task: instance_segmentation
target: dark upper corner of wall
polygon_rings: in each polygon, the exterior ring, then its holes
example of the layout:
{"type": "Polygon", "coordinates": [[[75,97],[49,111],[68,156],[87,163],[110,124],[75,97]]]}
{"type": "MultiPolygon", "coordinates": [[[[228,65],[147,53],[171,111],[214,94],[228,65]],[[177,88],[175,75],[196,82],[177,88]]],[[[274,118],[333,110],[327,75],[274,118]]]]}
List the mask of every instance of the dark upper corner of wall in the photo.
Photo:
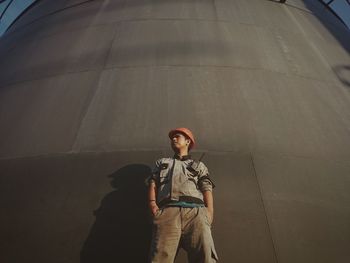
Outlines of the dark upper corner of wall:
{"type": "Polygon", "coordinates": [[[323,25],[334,37],[345,50],[350,54],[350,31],[337,15],[324,5],[322,1],[317,1],[303,0],[304,4],[323,25]]]}
{"type": "Polygon", "coordinates": [[[39,20],[40,20],[49,16],[73,7],[94,1],[95,0],[88,0],[76,1],[72,4],[69,4],[69,0],[62,1],[36,0],[22,12],[12,23],[2,37],[5,37],[10,34],[17,32],[26,27],[34,23],[39,20]]]}

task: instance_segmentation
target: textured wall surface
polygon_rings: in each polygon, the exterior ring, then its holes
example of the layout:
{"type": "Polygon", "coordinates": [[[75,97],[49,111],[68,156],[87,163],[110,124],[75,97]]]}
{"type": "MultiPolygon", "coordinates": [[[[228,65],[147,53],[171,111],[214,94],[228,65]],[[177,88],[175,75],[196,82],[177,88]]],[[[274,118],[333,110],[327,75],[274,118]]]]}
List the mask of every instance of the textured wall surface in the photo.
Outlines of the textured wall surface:
{"type": "MultiPolygon", "coordinates": [[[[197,159],[202,151],[207,153],[204,159],[217,186],[214,190],[215,210],[213,233],[220,262],[337,263],[350,261],[350,191],[350,32],[317,1],[290,0],[285,4],[267,0],[155,0],[55,1],[41,0],[26,12],[0,40],[0,207],[0,261],[5,263],[28,262],[103,262],[146,262],[151,226],[145,209],[143,179],[157,158],[172,155],[167,133],[172,127],[187,126],[195,133],[198,147],[191,153],[197,159]]],[[[182,250],[176,262],[187,262],[182,250]]]]}

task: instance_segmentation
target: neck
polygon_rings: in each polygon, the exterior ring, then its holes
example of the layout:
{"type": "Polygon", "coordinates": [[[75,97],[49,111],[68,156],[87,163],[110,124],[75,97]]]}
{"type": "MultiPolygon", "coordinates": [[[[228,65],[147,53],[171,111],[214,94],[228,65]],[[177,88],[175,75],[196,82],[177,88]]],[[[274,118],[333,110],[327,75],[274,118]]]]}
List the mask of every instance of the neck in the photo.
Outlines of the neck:
{"type": "Polygon", "coordinates": [[[176,153],[181,157],[188,155],[188,150],[186,149],[181,149],[176,153]]]}

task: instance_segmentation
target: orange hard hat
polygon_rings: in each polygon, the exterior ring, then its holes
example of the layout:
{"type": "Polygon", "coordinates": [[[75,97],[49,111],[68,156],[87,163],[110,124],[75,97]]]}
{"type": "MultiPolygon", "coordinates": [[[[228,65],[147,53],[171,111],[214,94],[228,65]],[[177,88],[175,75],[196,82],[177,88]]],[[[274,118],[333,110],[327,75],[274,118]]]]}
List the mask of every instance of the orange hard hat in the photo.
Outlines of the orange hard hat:
{"type": "Polygon", "coordinates": [[[188,137],[191,141],[190,146],[189,144],[189,149],[193,148],[195,144],[195,142],[193,134],[189,129],[182,127],[183,128],[179,128],[173,129],[171,130],[168,135],[171,140],[174,134],[179,132],[183,134],[188,137]]]}

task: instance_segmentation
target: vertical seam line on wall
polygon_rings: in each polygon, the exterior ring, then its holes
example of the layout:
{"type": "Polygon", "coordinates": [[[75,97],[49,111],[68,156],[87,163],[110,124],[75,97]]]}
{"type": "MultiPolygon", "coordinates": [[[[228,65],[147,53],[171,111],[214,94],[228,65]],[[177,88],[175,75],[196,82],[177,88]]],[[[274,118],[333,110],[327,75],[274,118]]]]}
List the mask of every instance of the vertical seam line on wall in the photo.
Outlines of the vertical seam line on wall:
{"type": "Polygon", "coordinates": [[[89,99],[88,105],[87,105],[84,113],[82,114],[83,116],[81,120],[74,139],[72,144],[70,152],[77,152],[77,142],[80,132],[82,125],[87,115],[91,104],[99,88],[99,84],[101,77],[101,75],[106,66],[114,42],[117,34],[117,30],[115,27],[114,32],[114,34],[110,42],[110,44],[105,56],[104,61],[100,70],[99,75],[97,78],[96,84],[97,86],[89,99]]]}
{"type": "Polygon", "coordinates": [[[262,205],[264,212],[265,217],[268,229],[268,230],[273,248],[274,254],[274,256],[276,263],[278,263],[277,252],[276,253],[276,248],[274,240],[272,236],[271,229],[267,215],[267,213],[264,201],[262,194],[262,192],[257,174],[254,163],[254,160],[251,152],[250,151],[250,156],[252,164],[254,174],[256,178],[257,185],[259,190],[260,197],[262,204],[262,205]]]}

